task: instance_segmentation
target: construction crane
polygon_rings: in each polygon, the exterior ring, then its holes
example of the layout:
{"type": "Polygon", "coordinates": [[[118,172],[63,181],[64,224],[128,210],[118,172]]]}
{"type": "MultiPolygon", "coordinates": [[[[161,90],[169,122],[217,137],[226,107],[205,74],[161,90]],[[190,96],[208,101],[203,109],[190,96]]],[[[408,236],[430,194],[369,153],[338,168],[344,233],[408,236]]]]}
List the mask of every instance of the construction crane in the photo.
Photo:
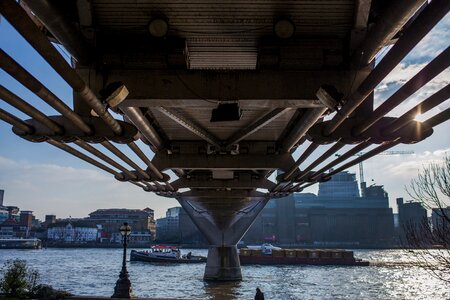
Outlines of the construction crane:
{"type": "MultiPolygon", "coordinates": [[[[358,163],[359,167],[359,180],[360,184],[361,196],[365,196],[365,187],[366,189],[365,183],[363,166],[363,162],[362,161],[358,163]]],[[[384,151],[378,154],[379,155],[399,155],[414,154],[414,151],[396,150],[398,151],[393,150],[391,151],[384,151]]],[[[354,156],[361,156],[366,153],[364,152],[360,152],[353,155],[354,156]]],[[[341,156],[341,154],[335,154],[335,156],[341,156]]]]}

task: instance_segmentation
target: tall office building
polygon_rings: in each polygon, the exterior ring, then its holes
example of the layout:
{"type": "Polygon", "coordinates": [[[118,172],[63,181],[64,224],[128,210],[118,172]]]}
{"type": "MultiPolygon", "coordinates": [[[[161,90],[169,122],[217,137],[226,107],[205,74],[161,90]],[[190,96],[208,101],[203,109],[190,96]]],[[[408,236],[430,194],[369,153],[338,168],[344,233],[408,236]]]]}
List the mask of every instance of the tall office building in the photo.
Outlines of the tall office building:
{"type": "Polygon", "coordinates": [[[318,197],[324,199],[328,198],[333,200],[350,199],[356,198],[360,196],[355,174],[346,171],[335,174],[330,180],[325,182],[320,182],[319,185],[318,197]]]}
{"type": "Polygon", "coordinates": [[[428,227],[425,223],[428,222],[426,209],[418,202],[410,201],[404,202],[404,198],[397,198],[396,201],[397,201],[399,218],[399,234],[402,241],[404,244],[407,240],[406,235],[411,233],[410,231],[416,231],[417,234],[429,234],[428,227]]]}
{"type": "Polygon", "coordinates": [[[392,245],[393,239],[393,215],[392,210],[389,206],[388,196],[382,186],[375,186],[366,187],[363,193],[364,197],[360,196],[355,174],[342,172],[333,176],[329,181],[320,183],[318,195],[310,193],[297,193],[281,199],[271,200],[261,213],[251,228],[243,239],[247,243],[275,242],[279,244],[288,245],[300,244],[329,247],[343,247],[348,246],[359,247],[382,246],[392,245]]]}

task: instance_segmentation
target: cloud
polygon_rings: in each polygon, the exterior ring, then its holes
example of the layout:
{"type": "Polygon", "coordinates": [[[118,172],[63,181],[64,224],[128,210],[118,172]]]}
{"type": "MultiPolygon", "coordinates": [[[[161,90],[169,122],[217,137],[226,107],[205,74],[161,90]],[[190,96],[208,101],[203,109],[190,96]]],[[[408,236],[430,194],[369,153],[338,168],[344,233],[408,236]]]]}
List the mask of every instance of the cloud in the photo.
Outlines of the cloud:
{"type": "Polygon", "coordinates": [[[7,158],[3,157],[0,156],[0,166],[1,168],[14,166],[15,164],[15,162],[14,161],[7,158]]]}
{"type": "Polygon", "coordinates": [[[378,86],[375,91],[381,91],[386,90],[394,84],[399,84],[407,82],[411,78],[417,73],[426,65],[425,63],[421,64],[410,64],[408,65],[404,63],[401,63],[395,67],[392,72],[387,75],[384,79],[378,86]]]}
{"type": "Polygon", "coordinates": [[[414,63],[428,61],[435,57],[444,49],[448,46],[448,29],[450,26],[450,14],[446,14],[448,15],[445,17],[422,39],[405,59],[407,61],[414,63]]]}
{"type": "Polygon", "coordinates": [[[409,198],[405,188],[409,186],[412,179],[417,177],[417,176],[424,168],[432,163],[442,163],[445,156],[450,154],[450,148],[444,148],[431,151],[425,151],[411,155],[407,155],[377,156],[364,162],[364,168],[366,175],[366,181],[370,184],[373,178],[373,183],[384,185],[385,189],[389,194],[390,198],[391,207],[396,208],[395,199],[399,197],[409,198]]]}
{"type": "MultiPolygon", "coordinates": [[[[429,61],[435,57],[441,52],[448,46],[448,29],[450,26],[450,14],[448,14],[424,37],[402,61],[408,64],[417,64],[429,61]]],[[[376,63],[379,63],[392,47],[394,45],[390,45],[385,47],[377,54],[376,59],[376,63]]]]}
{"type": "Polygon", "coordinates": [[[450,149],[439,149],[434,151],[425,151],[421,153],[417,154],[409,155],[401,155],[383,156],[383,159],[377,159],[377,165],[382,171],[383,176],[395,176],[393,177],[401,176],[407,178],[411,178],[411,174],[423,169],[423,167],[428,165],[432,163],[439,163],[443,162],[444,155],[450,155],[450,149]]]}
{"type": "MultiPolygon", "coordinates": [[[[389,91],[387,92],[393,93],[398,89],[395,87],[399,87],[408,81],[427,65],[423,63],[421,64],[409,64],[401,63],[395,67],[393,71],[389,74],[385,78],[377,87],[374,91],[379,93],[389,91]]],[[[428,83],[426,86],[431,85],[434,87],[442,87],[449,83],[450,69],[447,68],[428,83]]]]}
{"type": "MultiPolygon", "coordinates": [[[[388,76],[379,84],[375,90],[375,108],[385,101],[404,84],[421,70],[427,63],[433,59],[448,47],[448,29],[450,26],[450,14],[447,14],[414,48],[388,76]]],[[[390,113],[389,116],[398,116],[408,110],[448,84],[450,81],[450,69],[448,68],[412,95],[390,113]]],[[[429,113],[432,115],[449,107],[449,104],[443,104],[429,113]]],[[[391,47],[385,47],[376,58],[378,63],[391,47]]]]}
{"type": "Polygon", "coordinates": [[[449,156],[450,156],[450,148],[446,149],[441,149],[433,151],[433,155],[440,157],[449,156]]]}
{"type": "Polygon", "coordinates": [[[163,216],[168,205],[177,206],[176,200],[162,198],[151,193],[145,192],[141,189],[129,183],[118,182],[110,175],[96,169],[79,168],[54,164],[38,164],[26,161],[16,161],[0,156],[0,188],[5,190],[5,205],[15,205],[24,210],[32,210],[41,220],[45,214],[55,214],[59,217],[85,217],[91,212],[99,208],[141,208],[150,207],[155,210],[155,215],[159,217],[163,216]]]}
{"type": "MultiPolygon", "coordinates": [[[[407,65],[401,62],[379,85],[375,91],[374,103],[376,108],[377,107],[382,104],[404,84],[420,71],[426,64],[413,64],[407,65]]],[[[391,116],[399,116],[426,99],[450,83],[450,69],[447,68],[437,76],[405,100],[388,114],[391,116]]],[[[449,105],[448,101],[441,104],[431,112],[428,114],[434,114],[447,108],[449,105]]]]}

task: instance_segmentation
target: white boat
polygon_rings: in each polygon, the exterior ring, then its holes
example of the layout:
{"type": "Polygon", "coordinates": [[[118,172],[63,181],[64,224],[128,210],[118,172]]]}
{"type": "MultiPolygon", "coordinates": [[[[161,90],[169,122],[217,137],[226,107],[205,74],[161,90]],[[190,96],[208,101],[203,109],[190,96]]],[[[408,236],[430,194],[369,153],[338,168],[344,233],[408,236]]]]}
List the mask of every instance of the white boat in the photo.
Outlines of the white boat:
{"type": "Polygon", "coordinates": [[[0,249],[40,249],[42,245],[41,240],[35,238],[27,239],[14,238],[10,239],[0,239],[0,249]]]}
{"type": "Polygon", "coordinates": [[[181,255],[180,249],[174,246],[153,246],[149,249],[151,250],[143,251],[132,250],[130,256],[130,260],[133,261],[157,262],[161,262],[178,263],[197,263],[206,262],[206,257],[200,256],[193,256],[190,252],[186,255],[181,255]]]}
{"type": "Polygon", "coordinates": [[[272,250],[282,250],[282,248],[274,246],[273,245],[268,243],[265,243],[261,245],[250,245],[246,247],[247,249],[252,250],[262,250],[260,251],[264,254],[272,254],[272,250]]]}

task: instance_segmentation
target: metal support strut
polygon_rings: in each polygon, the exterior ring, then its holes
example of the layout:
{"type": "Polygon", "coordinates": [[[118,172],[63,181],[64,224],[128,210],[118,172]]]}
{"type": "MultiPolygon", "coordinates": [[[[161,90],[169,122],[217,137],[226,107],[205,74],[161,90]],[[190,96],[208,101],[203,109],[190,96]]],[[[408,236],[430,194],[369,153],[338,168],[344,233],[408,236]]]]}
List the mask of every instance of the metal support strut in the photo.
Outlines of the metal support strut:
{"type": "Polygon", "coordinates": [[[205,211],[197,209],[194,201],[181,197],[178,200],[181,205],[197,227],[207,240],[209,244],[207,261],[204,276],[204,280],[211,281],[237,281],[242,280],[241,268],[237,248],[237,244],[254,221],[266,204],[269,198],[265,198],[259,197],[251,199],[248,203],[249,210],[242,210],[236,213],[230,225],[225,227],[219,226],[211,216],[205,211]]]}

